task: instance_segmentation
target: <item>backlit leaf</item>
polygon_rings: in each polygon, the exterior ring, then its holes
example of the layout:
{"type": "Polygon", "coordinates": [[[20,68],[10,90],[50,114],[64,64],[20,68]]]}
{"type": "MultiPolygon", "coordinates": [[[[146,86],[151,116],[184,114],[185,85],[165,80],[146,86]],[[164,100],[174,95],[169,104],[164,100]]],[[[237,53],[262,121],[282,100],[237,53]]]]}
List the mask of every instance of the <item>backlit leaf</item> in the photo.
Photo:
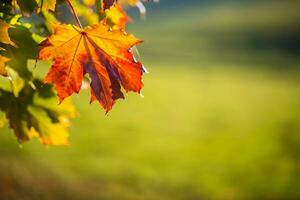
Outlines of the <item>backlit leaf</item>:
{"type": "Polygon", "coordinates": [[[115,5],[110,7],[110,8],[105,11],[107,21],[110,26],[114,29],[124,29],[127,22],[130,19],[123,10],[119,4],[115,4],[115,5]]]}
{"type": "Polygon", "coordinates": [[[9,30],[10,36],[12,40],[17,46],[18,47],[8,45],[5,47],[8,51],[4,52],[6,57],[10,58],[10,60],[7,64],[18,73],[21,77],[26,79],[30,79],[31,74],[27,67],[27,60],[30,59],[36,59],[37,55],[38,47],[38,43],[33,39],[33,35],[29,30],[29,29],[21,25],[15,25],[15,28],[13,28],[9,30]]]}
{"type": "Polygon", "coordinates": [[[10,61],[9,60],[9,59],[1,55],[0,56],[0,75],[6,76],[7,75],[6,66],[6,62],[10,61]]]}
{"type": "Polygon", "coordinates": [[[47,10],[55,11],[56,1],[57,0],[36,0],[37,3],[40,9],[38,10],[41,11],[49,11],[47,10]]]}
{"type": "Polygon", "coordinates": [[[83,3],[88,6],[91,6],[95,5],[96,1],[97,0],[83,0],[83,3]]]}
{"type": "Polygon", "coordinates": [[[19,76],[17,72],[12,69],[8,67],[7,66],[6,70],[9,77],[9,79],[11,82],[12,91],[15,96],[18,97],[20,91],[21,91],[24,86],[24,80],[19,76]]]}
{"type": "Polygon", "coordinates": [[[75,110],[72,104],[68,100],[59,106],[55,101],[55,97],[51,87],[45,85],[43,86],[41,82],[36,80],[34,83],[36,90],[29,86],[23,88],[18,97],[15,96],[10,92],[0,89],[0,108],[5,114],[10,126],[13,130],[19,142],[22,143],[27,141],[34,137],[38,137],[41,142],[46,145],[64,145],[68,144],[68,136],[67,129],[70,124],[68,119],[75,116],[75,110]]]}
{"type": "Polygon", "coordinates": [[[11,46],[16,46],[14,42],[12,41],[11,41],[8,31],[9,28],[11,28],[11,25],[1,20],[0,21],[0,42],[6,44],[13,45],[11,46]]]}
{"type": "Polygon", "coordinates": [[[53,59],[53,64],[44,81],[46,83],[53,83],[58,94],[60,102],[74,93],[78,93],[80,90],[84,74],[88,74],[91,79],[91,102],[97,99],[106,111],[111,110],[116,100],[120,98],[124,98],[121,87],[127,91],[140,92],[143,86],[142,81],[142,64],[135,61],[134,57],[130,50],[134,46],[141,42],[132,35],[119,31],[110,31],[108,26],[101,24],[86,28],[85,30],[75,26],[58,24],[55,29],[55,33],[42,43],[42,47],[39,53],[39,59],[44,60],[53,59]]]}

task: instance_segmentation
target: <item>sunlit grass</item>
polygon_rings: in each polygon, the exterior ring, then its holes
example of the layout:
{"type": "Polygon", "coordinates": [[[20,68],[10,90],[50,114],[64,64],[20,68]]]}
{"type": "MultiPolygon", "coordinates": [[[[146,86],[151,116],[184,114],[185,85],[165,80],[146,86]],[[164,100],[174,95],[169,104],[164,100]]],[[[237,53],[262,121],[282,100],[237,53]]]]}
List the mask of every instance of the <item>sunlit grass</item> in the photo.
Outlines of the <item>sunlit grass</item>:
{"type": "MultiPolygon", "coordinates": [[[[294,195],[298,191],[288,190],[292,182],[297,181],[297,176],[294,172],[295,160],[286,158],[293,152],[286,151],[287,145],[279,138],[300,138],[295,135],[300,129],[300,103],[299,81],[288,74],[275,74],[268,71],[245,69],[239,69],[234,66],[225,69],[214,67],[210,70],[200,70],[182,67],[151,68],[151,73],[145,76],[146,86],[143,91],[145,98],[130,93],[125,101],[118,102],[115,108],[106,116],[97,103],[89,105],[89,91],[84,91],[73,98],[79,113],[79,117],[73,120],[70,131],[71,145],[67,147],[53,147],[45,148],[36,141],[25,144],[21,150],[10,133],[1,134],[1,151],[11,147],[10,153],[14,162],[18,162],[18,155],[23,159],[19,163],[28,162],[32,159],[46,166],[69,181],[74,180],[94,180],[96,185],[104,182],[113,183],[122,188],[113,195],[122,195],[123,189],[133,195],[138,190],[140,199],[147,199],[154,196],[167,195],[164,199],[176,199],[176,195],[208,196],[231,195],[242,198],[251,198],[253,192],[258,191],[261,196],[276,195],[294,195]]],[[[104,191],[92,191],[100,195],[104,191]]]]}

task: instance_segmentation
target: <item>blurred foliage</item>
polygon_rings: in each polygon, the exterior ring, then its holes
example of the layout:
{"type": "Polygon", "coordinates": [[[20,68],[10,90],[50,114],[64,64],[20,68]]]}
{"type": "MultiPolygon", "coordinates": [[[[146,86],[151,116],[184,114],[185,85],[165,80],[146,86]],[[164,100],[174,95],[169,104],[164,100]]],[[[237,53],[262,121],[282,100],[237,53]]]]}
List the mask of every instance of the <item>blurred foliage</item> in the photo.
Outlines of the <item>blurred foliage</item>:
{"type": "MultiPolygon", "coordinates": [[[[50,0],[39,1],[32,0],[28,1],[10,0],[1,2],[0,19],[1,28],[0,35],[1,73],[7,77],[0,77],[0,109],[5,115],[8,121],[10,127],[14,132],[19,142],[22,143],[30,139],[35,136],[39,138],[42,143],[47,145],[54,144],[68,144],[68,139],[67,128],[69,125],[69,119],[75,116],[74,106],[69,102],[63,105],[58,106],[55,93],[50,85],[46,85],[40,80],[34,76],[32,66],[29,66],[29,61],[36,59],[38,50],[38,45],[42,38],[51,32],[48,18],[55,18],[52,12],[55,8],[56,0],[50,0]],[[35,17],[39,19],[39,23],[36,23],[35,17]]],[[[1,118],[1,123],[3,123],[3,118],[1,118]]]]}

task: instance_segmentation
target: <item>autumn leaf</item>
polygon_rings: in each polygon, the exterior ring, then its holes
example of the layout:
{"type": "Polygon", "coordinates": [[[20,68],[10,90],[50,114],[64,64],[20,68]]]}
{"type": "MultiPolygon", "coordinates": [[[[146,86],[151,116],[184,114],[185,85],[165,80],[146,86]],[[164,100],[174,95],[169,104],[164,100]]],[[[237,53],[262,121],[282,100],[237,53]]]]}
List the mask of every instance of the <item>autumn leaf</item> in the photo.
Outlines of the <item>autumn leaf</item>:
{"type": "Polygon", "coordinates": [[[12,26],[1,20],[0,21],[0,42],[6,44],[13,45],[11,46],[16,46],[14,42],[11,41],[8,31],[12,26]]]}
{"type": "Polygon", "coordinates": [[[82,86],[82,80],[90,81],[91,97],[91,102],[97,100],[107,112],[111,109],[117,100],[124,97],[124,92],[140,92],[143,86],[142,77],[144,69],[141,63],[136,61],[131,50],[141,42],[132,35],[125,33],[125,24],[129,18],[123,9],[124,4],[131,5],[141,2],[137,0],[37,0],[9,0],[1,1],[0,32],[0,126],[3,126],[3,117],[21,144],[35,137],[42,143],[46,145],[68,145],[68,134],[69,120],[77,115],[73,106],[66,97],[79,92],[82,86]],[[68,5],[74,16],[79,27],[75,26],[58,24],[56,7],[64,4],[68,5]],[[53,64],[43,82],[39,79],[39,73],[35,71],[34,61],[37,57],[42,60],[52,60],[53,64]],[[80,20],[85,24],[98,24],[83,29],[81,25],[80,20]],[[39,45],[42,38],[52,32],[55,33],[39,45]],[[61,104],[57,105],[57,94],[61,104]]]}
{"type": "Polygon", "coordinates": [[[36,0],[37,3],[40,9],[38,10],[41,11],[49,11],[47,10],[55,11],[56,1],[57,0],[36,0]]]}
{"type": "Polygon", "coordinates": [[[97,0],[83,0],[83,3],[88,6],[91,6],[95,5],[96,1],[97,0]]]}
{"type": "MultiPolygon", "coordinates": [[[[12,26],[4,21],[0,20],[0,43],[11,45],[15,47],[16,47],[15,43],[12,41],[11,40],[8,31],[12,26]]],[[[0,55],[0,75],[7,76],[7,71],[5,67],[6,67],[6,61],[7,63],[10,59],[4,56],[0,55]]],[[[1,52],[2,51],[5,51],[5,49],[0,47],[1,52]]]]}
{"type": "Polygon", "coordinates": [[[115,5],[110,7],[110,8],[105,10],[106,18],[106,22],[114,29],[123,29],[124,31],[126,23],[130,20],[130,17],[128,17],[122,8],[119,4],[115,4],[115,5]]]}
{"type": "Polygon", "coordinates": [[[0,56],[0,75],[6,76],[7,74],[7,72],[5,68],[6,64],[6,61],[7,63],[10,59],[7,58],[1,55],[0,56]]]}
{"type": "Polygon", "coordinates": [[[127,92],[131,91],[139,93],[143,86],[142,79],[142,71],[143,67],[140,62],[136,62],[134,57],[130,50],[134,46],[141,42],[132,35],[119,31],[109,31],[109,26],[103,24],[99,24],[85,29],[84,30],[76,26],[57,24],[53,35],[51,36],[41,44],[42,47],[39,53],[39,59],[44,60],[53,59],[53,64],[44,81],[46,83],[53,83],[61,102],[67,97],[80,91],[84,74],[88,74],[91,79],[91,102],[97,100],[107,112],[111,109],[117,99],[124,97],[121,87],[127,92]]]}

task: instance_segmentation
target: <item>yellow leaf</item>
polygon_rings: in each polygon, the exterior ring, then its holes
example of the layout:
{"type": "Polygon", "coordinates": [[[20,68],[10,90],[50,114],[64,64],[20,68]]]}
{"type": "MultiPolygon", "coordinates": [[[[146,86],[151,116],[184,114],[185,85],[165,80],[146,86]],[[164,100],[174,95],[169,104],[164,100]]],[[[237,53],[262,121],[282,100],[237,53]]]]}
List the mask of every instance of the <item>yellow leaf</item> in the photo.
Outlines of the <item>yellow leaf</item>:
{"type": "Polygon", "coordinates": [[[111,25],[113,29],[124,29],[126,24],[130,19],[123,10],[119,4],[115,4],[115,5],[110,7],[110,8],[105,10],[106,17],[109,21],[110,22],[109,25],[111,25]]]}
{"type": "Polygon", "coordinates": [[[6,121],[5,114],[2,112],[0,112],[0,128],[3,128],[6,123],[6,121]]]}
{"type": "Polygon", "coordinates": [[[51,119],[48,116],[44,109],[38,107],[28,106],[28,111],[35,117],[39,119],[39,128],[40,130],[38,131],[33,128],[32,127],[28,133],[29,138],[33,136],[37,136],[38,135],[42,143],[46,145],[67,145],[68,143],[68,133],[66,124],[62,123],[52,123],[51,119]]]}
{"type": "Polygon", "coordinates": [[[7,58],[1,55],[0,56],[0,75],[6,76],[7,75],[6,66],[5,68],[6,64],[4,64],[10,60],[10,59],[7,58]]]}
{"type": "Polygon", "coordinates": [[[5,44],[9,44],[13,46],[16,46],[14,42],[11,41],[9,36],[8,29],[11,28],[11,25],[1,20],[0,21],[0,42],[5,44]]]}
{"type": "Polygon", "coordinates": [[[96,1],[97,0],[83,0],[83,3],[87,5],[87,6],[91,6],[95,5],[96,1]]]}
{"type": "Polygon", "coordinates": [[[19,75],[16,71],[9,67],[6,68],[7,73],[10,78],[12,89],[13,94],[17,97],[19,96],[19,92],[21,91],[24,86],[24,81],[19,75]]]}
{"type": "Polygon", "coordinates": [[[37,3],[40,9],[38,10],[41,11],[46,11],[50,10],[55,11],[56,1],[57,0],[36,0],[37,3]]]}

